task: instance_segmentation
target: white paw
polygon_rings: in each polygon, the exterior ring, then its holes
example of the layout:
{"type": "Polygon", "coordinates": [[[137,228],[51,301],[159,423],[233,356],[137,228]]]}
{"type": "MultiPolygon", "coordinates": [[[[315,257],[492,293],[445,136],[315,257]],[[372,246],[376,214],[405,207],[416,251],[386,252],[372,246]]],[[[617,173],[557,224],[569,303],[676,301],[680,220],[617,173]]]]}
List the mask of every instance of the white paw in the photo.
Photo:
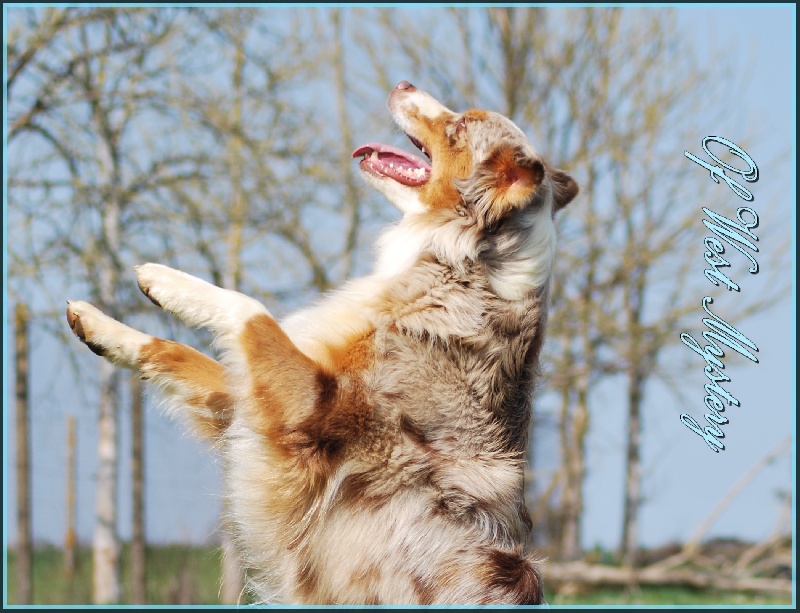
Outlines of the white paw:
{"type": "Polygon", "coordinates": [[[138,284],[141,290],[156,305],[173,314],[189,325],[195,327],[206,327],[220,333],[237,333],[246,321],[256,314],[268,314],[267,309],[257,301],[238,292],[222,289],[196,277],[160,264],[149,263],[135,267],[138,284]]]}
{"type": "Polygon", "coordinates": [[[151,341],[153,337],[142,333],[123,324],[104,314],[91,304],[81,301],[68,301],[66,316],[72,332],[95,353],[107,358],[112,362],[120,366],[131,368],[137,367],[137,361],[141,347],[151,341]]]}
{"type": "Polygon", "coordinates": [[[148,263],[134,267],[139,287],[144,294],[155,304],[169,311],[173,311],[172,305],[179,305],[182,297],[214,286],[196,277],[160,264],[148,263]]]}

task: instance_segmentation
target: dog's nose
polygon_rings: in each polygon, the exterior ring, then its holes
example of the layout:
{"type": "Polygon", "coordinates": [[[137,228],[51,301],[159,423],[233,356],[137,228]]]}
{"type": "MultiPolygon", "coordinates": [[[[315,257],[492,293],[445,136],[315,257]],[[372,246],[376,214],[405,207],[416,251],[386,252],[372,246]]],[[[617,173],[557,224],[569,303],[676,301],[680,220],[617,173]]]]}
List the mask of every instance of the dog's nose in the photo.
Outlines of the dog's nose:
{"type": "Polygon", "coordinates": [[[417,89],[411,83],[405,80],[404,80],[400,82],[399,82],[396,87],[395,89],[400,90],[408,90],[417,89]]]}

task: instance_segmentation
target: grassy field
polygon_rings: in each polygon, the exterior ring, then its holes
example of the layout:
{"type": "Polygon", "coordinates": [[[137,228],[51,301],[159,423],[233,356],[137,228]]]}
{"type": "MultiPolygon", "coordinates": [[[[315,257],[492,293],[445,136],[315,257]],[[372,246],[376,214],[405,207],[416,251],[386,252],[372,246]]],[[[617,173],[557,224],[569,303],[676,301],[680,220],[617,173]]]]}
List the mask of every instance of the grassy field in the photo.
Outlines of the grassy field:
{"type": "MultiPolygon", "coordinates": [[[[217,547],[187,547],[179,545],[147,547],[146,592],[148,604],[219,604],[219,574],[221,552],[217,547]]],[[[33,604],[92,604],[92,558],[90,549],[79,549],[76,554],[76,568],[72,577],[65,573],[63,551],[54,547],[44,547],[34,551],[32,586],[33,604]]],[[[130,581],[129,554],[127,546],[123,545],[121,560],[122,604],[130,602],[130,581]]],[[[13,552],[7,552],[8,568],[8,604],[16,603],[15,567],[13,552]]]]}
{"type": "MultiPolygon", "coordinates": [[[[213,547],[189,547],[174,545],[147,548],[146,592],[149,604],[219,604],[219,582],[220,550],[213,547]]],[[[778,605],[791,603],[791,598],[765,595],[700,591],[683,588],[664,587],[632,591],[607,589],[556,597],[553,593],[546,593],[547,601],[554,605],[585,604],[718,605],[722,604],[741,605],[778,605]]],[[[78,550],[76,570],[71,578],[65,574],[62,550],[52,547],[46,547],[35,550],[33,565],[33,604],[47,605],[68,604],[90,604],[92,591],[91,550],[85,549],[78,550]]],[[[127,546],[122,547],[122,604],[129,602],[130,583],[127,546]]],[[[8,572],[8,604],[16,603],[14,552],[7,552],[8,572]]]]}

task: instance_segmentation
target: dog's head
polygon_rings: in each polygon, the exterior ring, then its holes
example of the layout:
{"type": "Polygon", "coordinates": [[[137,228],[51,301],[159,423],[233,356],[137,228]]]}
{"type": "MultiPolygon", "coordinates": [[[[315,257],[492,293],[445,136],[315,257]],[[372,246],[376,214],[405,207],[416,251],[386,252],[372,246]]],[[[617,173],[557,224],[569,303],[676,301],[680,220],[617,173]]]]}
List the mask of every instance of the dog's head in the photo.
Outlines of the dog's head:
{"type": "Polygon", "coordinates": [[[367,179],[406,215],[449,208],[461,216],[474,215],[477,223],[490,227],[514,211],[531,206],[550,207],[553,213],[568,204],[578,193],[577,183],[560,169],[548,167],[520,129],[509,119],[497,113],[475,109],[462,113],[456,113],[445,107],[430,95],[403,80],[390,94],[389,105],[397,124],[407,135],[413,144],[429,158],[430,162],[395,147],[376,143],[362,145],[353,152],[353,157],[362,157],[360,167],[367,179]]]}
{"type": "Polygon", "coordinates": [[[441,261],[457,266],[464,262],[482,262],[494,290],[503,298],[516,300],[547,285],[555,250],[554,215],[578,194],[578,184],[563,171],[548,166],[520,129],[509,119],[497,113],[481,110],[458,113],[451,111],[428,94],[403,81],[391,92],[388,103],[397,124],[431,162],[392,146],[375,143],[362,145],[353,152],[353,157],[361,157],[360,167],[365,178],[403,212],[404,217],[400,224],[382,238],[377,271],[386,275],[398,274],[412,265],[422,253],[432,253],[441,261]]]}

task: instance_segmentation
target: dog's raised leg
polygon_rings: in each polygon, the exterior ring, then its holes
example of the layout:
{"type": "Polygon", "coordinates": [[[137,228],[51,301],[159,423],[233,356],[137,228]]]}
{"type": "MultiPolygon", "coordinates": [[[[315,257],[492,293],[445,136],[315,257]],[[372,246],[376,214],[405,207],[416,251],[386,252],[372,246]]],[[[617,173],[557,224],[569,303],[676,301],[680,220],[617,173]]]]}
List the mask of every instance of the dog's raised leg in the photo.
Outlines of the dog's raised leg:
{"type": "Polygon", "coordinates": [[[184,419],[201,438],[216,438],[224,431],[230,422],[233,400],[228,390],[223,368],[221,364],[188,346],[148,335],[127,326],[107,316],[90,304],[82,301],[70,301],[68,305],[66,315],[71,329],[93,352],[104,357],[118,366],[140,371],[142,377],[160,387],[164,393],[168,412],[184,419]]]}
{"type": "Polygon", "coordinates": [[[237,397],[241,402],[237,404],[237,410],[242,410],[251,428],[264,434],[275,443],[281,444],[285,437],[278,434],[290,429],[312,413],[327,381],[320,373],[320,368],[296,347],[261,303],[241,293],[220,288],[195,277],[159,264],[145,264],[135,268],[139,287],[153,302],[191,326],[207,328],[214,333],[216,346],[220,353],[220,360],[231,372],[234,385],[243,387],[237,397]]]}

